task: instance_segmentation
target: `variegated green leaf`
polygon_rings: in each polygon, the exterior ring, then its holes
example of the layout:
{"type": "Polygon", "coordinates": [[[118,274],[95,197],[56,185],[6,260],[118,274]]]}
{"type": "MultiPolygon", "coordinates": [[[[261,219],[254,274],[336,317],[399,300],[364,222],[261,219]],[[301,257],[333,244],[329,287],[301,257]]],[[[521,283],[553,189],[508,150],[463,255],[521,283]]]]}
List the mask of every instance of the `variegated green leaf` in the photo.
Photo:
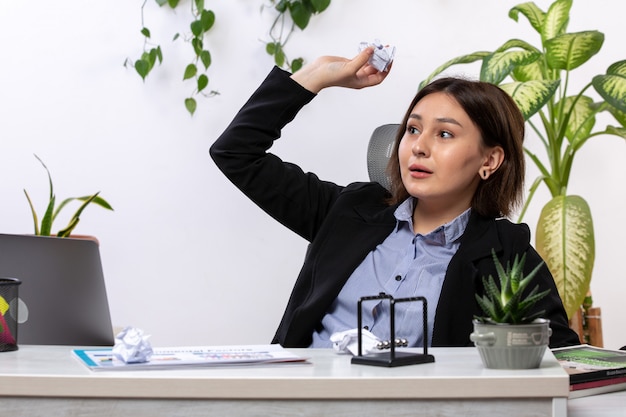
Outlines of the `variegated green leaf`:
{"type": "Polygon", "coordinates": [[[575,105],[572,107],[575,97],[566,97],[564,103],[558,103],[564,105],[564,113],[569,115],[565,136],[574,147],[577,148],[576,143],[588,138],[595,123],[595,115],[594,102],[590,97],[582,96],[577,100],[575,105]]]}
{"type": "Polygon", "coordinates": [[[546,75],[545,66],[542,60],[537,60],[527,65],[515,67],[512,73],[512,78],[516,81],[522,81],[520,82],[535,80],[542,80],[546,79],[546,75]]]}
{"type": "Polygon", "coordinates": [[[484,59],[481,69],[480,80],[494,84],[498,84],[506,78],[517,65],[526,65],[535,61],[540,57],[541,53],[522,50],[520,51],[513,51],[497,52],[484,59]]]}
{"type": "Polygon", "coordinates": [[[593,226],[591,213],[588,205],[584,199],[579,196],[569,195],[555,197],[544,206],[537,224],[536,241],[536,249],[545,261],[554,278],[555,282],[569,318],[571,318],[580,307],[589,288],[595,256],[595,247],[593,226]]]}
{"type": "Polygon", "coordinates": [[[604,40],[604,36],[601,32],[595,31],[584,31],[586,32],[570,33],[559,35],[546,41],[545,45],[546,49],[546,60],[550,68],[570,71],[578,67],[586,62],[601,49],[604,40]]]}
{"type": "Polygon", "coordinates": [[[556,0],[549,8],[545,16],[543,27],[541,31],[543,45],[548,40],[565,32],[569,21],[569,15],[572,4],[572,0],[556,0]]]}
{"type": "Polygon", "coordinates": [[[420,83],[419,88],[420,90],[426,85],[432,81],[436,76],[450,67],[459,64],[467,64],[482,60],[493,53],[485,51],[479,51],[471,54],[460,56],[452,59],[446,62],[437,68],[424,80],[420,83]]]}
{"type": "Polygon", "coordinates": [[[527,2],[518,5],[509,10],[509,17],[517,22],[518,20],[518,14],[521,13],[528,19],[532,27],[540,34],[541,34],[546,14],[540,9],[532,2],[527,2]]]}
{"type": "Polygon", "coordinates": [[[606,102],[617,109],[621,112],[626,112],[626,60],[613,63],[608,69],[606,75],[599,75],[593,78],[593,86],[606,102]]]}
{"type": "Polygon", "coordinates": [[[622,137],[622,138],[626,139],[626,128],[623,127],[607,126],[606,131],[609,135],[610,134],[622,137]]]}
{"type": "Polygon", "coordinates": [[[531,117],[545,105],[555,93],[561,80],[547,81],[534,80],[534,81],[508,83],[499,86],[512,97],[517,104],[526,121],[531,117]]]}
{"type": "Polygon", "coordinates": [[[626,112],[621,111],[613,106],[609,106],[609,111],[622,126],[622,127],[626,127],[626,112]]]}

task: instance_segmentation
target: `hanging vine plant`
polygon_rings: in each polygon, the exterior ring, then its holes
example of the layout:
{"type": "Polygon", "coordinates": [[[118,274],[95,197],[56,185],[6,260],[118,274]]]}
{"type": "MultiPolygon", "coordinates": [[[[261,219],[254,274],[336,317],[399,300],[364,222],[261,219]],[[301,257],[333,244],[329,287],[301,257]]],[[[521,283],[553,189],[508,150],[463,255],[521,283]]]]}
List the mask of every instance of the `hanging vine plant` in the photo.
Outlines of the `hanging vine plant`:
{"type": "MultiPolygon", "coordinates": [[[[185,107],[192,116],[195,112],[197,107],[196,95],[211,96],[219,94],[216,90],[207,91],[209,80],[207,73],[212,61],[211,53],[205,46],[204,38],[206,34],[213,26],[215,22],[215,14],[212,10],[206,9],[204,0],[192,0],[190,3],[192,20],[189,26],[189,32],[181,36],[193,48],[193,60],[186,65],[183,74],[183,81],[194,81],[194,87],[191,95],[184,100],[185,107]]],[[[144,9],[148,0],[144,0],[141,7],[141,19],[142,27],[141,32],[144,37],[143,51],[139,59],[133,62],[127,58],[125,66],[132,65],[141,78],[145,80],[158,62],[159,66],[163,61],[163,55],[161,46],[152,42],[151,33],[144,20],[144,9]]],[[[180,8],[180,0],[154,0],[161,7],[166,5],[172,9],[180,8]]],[[[176,33],[173,38],[174,42],[181,37],[180,33],[176,33]]]]}
{"type": "Polygon", "coordinates": [[[330,4],[331,0],[271,0],[271,5],[278,13],[269,31],[270,41],[265,43],[266,51],[269,55],[274,57],[274,61],[277,66],[282,67],[294,72],[301,68],[305,61],[301,56],[290,61],[285,53],[285,46],[296,28],[303,30],[307,27],[312,16],[321,13],[327,9],[330,4]]]}
{"type": "MultiPolygon", "coordinates": [[[[185,66],[182,78],[185,82],[194,81],[194,88],[192,94],[183,101],[186,109],[192,116],[197,108],[196,96],[200,95],[210,97],[220,93],[215,90],[208,90],[209,81],[208,70],[212,62],[211,53],[205,45],[205,37],[214,25],[216,17],[213,11],[205,7],[205,0],[190,0],[191,14],[192,20],[189,25],[189,32],[185,34],[176,33],[173,37],[174,41],[181,38],[193,48],[193,60],[185,66]]],[[[266,52],[273,57],[276,65],[294,72],[301,68],[305,60],[300,57],[292,60],[288,59],[285,53],[285,47],[291,35],[298,27],[301,31],[307,27],[312,16],[323,12],[330,4],[331,0],[270,0],[270,5],[262,8],[271,8],[277,15],[269,31],[270,41],[264,43],[266,52]]],[[[148,0],[144,0],[141,7],[141,33],[144,38],[143,50],[140,57],[134,61],[127,58],[124,65],[133,68],[144,81],[157,65],[161,65],[163,61],[163,51],[160,45],[153,42],[151,31],[144,21],[144,11],[148,0]]],[[[172,9],[178,9],[182,7],[180,0],[153,0],[161,7],[166,6],[172,9]]]]}

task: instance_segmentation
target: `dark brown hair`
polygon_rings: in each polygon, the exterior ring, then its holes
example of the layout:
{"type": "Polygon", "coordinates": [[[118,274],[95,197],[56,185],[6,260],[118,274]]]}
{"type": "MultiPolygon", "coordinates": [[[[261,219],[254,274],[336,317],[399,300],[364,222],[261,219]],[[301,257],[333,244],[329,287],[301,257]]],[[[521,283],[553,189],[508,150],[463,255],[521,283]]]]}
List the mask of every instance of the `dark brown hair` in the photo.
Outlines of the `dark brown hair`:
{"type": "Polygon", "coordinates": [[[442,92],[455,99],[478,128],[484,145],[488,147],[501,146],[504,151],[504,160],[499,168],[486,180],[481,181],[473,197],[471,206],[478,214],[488,217],[509,216],[522,203],[525,166],[523,144],[525,121],[517,105],[509,95],[497,86],[489,83],[458,78],[447,77],[435,80],[419,91],[410,104],[397,133],[392,154],[387,169],[391,181],[392,203],[399,203],[410,196],[402,182],[398,157],[398,148],[405,131],[409,117],[413,109],[421,99],[432,93],[442,92]]]}

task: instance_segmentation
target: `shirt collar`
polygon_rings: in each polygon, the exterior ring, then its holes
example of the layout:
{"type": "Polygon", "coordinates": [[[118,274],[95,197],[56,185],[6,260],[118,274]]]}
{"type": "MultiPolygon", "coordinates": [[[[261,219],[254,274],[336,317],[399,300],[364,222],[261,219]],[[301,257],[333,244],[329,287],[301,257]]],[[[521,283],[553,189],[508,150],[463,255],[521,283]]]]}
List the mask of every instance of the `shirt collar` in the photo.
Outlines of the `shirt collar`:
{"type": "MultiPolygon", "coordinates": [[[[470,207],[453,220],[441,226],[424,236],[427,240],[435,242],[443,245],[447,243],[452,243],[462,236],[468,224],[471,211],[470,207]]],[[[413,231],[413,225],[412,218],[415,202],[415,198],[409,197],[397,207],[394,213],[396,220],[396,232],[405,224],[413,231]]]]}

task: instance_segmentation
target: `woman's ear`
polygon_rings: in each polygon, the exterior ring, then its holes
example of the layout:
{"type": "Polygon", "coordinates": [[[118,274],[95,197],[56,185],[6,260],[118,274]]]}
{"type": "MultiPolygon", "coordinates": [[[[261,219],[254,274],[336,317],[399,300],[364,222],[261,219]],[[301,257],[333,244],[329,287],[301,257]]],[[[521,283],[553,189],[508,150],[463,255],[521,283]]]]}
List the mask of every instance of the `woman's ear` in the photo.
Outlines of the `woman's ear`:
{"type": "Polygon", "coordinates": [[[500,167],[504,160],[505,155],[503,148],[499,146],[494,146],[496,147],[489,148],[486,154],[485,159],[480,169],[479,174],[482,179],[486,180],[491,175],[500,167]]]}

